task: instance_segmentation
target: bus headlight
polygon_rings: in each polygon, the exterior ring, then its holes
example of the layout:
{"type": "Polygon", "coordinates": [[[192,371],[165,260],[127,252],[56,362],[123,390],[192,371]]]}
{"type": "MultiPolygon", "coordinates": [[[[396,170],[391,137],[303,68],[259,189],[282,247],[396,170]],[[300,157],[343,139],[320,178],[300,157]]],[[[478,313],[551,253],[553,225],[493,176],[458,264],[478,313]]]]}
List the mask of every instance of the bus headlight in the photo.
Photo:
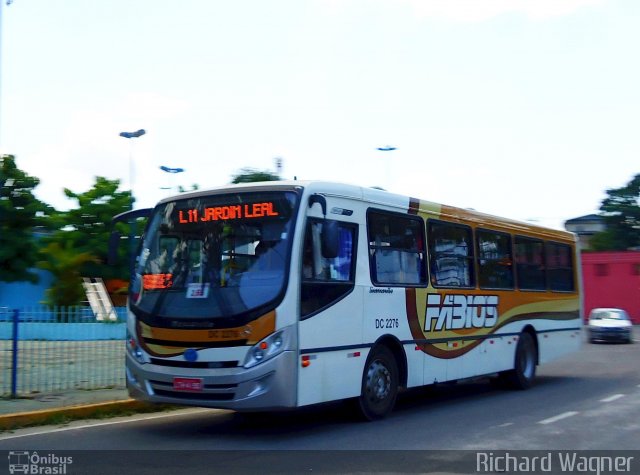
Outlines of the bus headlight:
{"type": "Polygon", "coordinates": [[[243,365],[245,368],[249,368],[270,359],[283,352],[286,346],[286,337],[287,331],[283,329],[267,337],[259,342],[250,349],[246,357],[243,365]]]}
{"type": "Polygon", "coordinates": [[[127,329],[126,334],[126,344],[127,350],[138,362],[142,364],[146,363],[144,356],[144,354],[139,346],[136,337],[130,333],[129,329],[127,329]]]}

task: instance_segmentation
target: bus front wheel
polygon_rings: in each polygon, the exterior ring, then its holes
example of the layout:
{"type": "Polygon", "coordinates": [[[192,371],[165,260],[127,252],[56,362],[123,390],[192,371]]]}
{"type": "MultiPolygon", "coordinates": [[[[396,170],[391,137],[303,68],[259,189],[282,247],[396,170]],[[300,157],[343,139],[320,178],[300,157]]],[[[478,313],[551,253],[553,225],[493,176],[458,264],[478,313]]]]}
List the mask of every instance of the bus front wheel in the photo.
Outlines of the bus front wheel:
{"type": "Polygon", "coordinates": [[[367,420],[374,420],[381,419],[388,415],[394,407],[398,392],[399,380],[399,376],[398,365],[392,352],[386,346],[379,346],[373,348],[367,360],[364,370],[361,389],[361,394],[358,400],[358,405],[361,415],[367,420]]]}

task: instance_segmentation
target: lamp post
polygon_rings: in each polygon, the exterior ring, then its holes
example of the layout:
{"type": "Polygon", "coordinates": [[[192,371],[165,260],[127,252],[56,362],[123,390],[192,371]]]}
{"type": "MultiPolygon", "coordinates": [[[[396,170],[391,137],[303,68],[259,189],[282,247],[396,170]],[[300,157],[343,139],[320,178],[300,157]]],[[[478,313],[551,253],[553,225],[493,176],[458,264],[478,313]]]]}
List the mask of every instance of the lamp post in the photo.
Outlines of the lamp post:
{"type": "MultiPolygon", "coordinates": [[[[186,170],[183,168],[177,167],[175,168],[162,165],[162,166],[158,167],[163,171],[169,174],[175,175],[176,174],[184,172],[186,170]]],[[[161,189],[171,189],[171,185],[167,187],[161,187],[161,189]]]]}
{"type": "MultiPolygon", "coordinates": [[[[130,142],[129,157],[129,176],[131,199],[131,210],[133,210],[134,204],[133,186],[134,180],[134,174],[133,151],[133,142],[130,142]]],[[[146,132],[144,129],[140,129],[134,132],[121,132],[118,136],[128,139],[138,138],[146,134],[146,132]]]]}
{"type": "MultiPolygon", "coordinates": [[[[134,177],[133,148],[133,142],[130,142],[129,155],[129,174],[130,196],[130,207],[132,211],[134,208],[134,193],[133,189],[134,177]]],[[[133,257],[135,253],[135,241],[134,243],[136,232],[136,220],[134,218],[130,224],[130,234],[129,238],[130,242],[130,263],[133,264],[133,257]]],[[[140,129],[134,132],[120,132],[119,136],[128,139],[138,138],[145,135],[146,131],[144,129],[140,129]]]]}
{"type": "Polygon", "coordinates": [[[283,169],[283,159],[280,157],[275,157],[274,159],[274,163],[276,170],[276,174],[280,177],[281,174],[283,169]]]}
{"type": "MultiPolygon", "coordinates": [[[[2,83],[1,79],[2,75],[2,39],[4,31],[2,28],[2,20],[4,4],[8,6],[12,4],[14,0],[0,0],[0,84],[2,83]]],[[[4,152],[0,143],[0,155],[4,152]]],[[[0,119],[0,125],[2,123],[0,119]]],[[[0,105],[1,107],[1,102],[0,105]]]]}
{"type": "MultiPolygon", "coordinates": [[[[390,191],[391,186],[392,182],[392,170],[391,161],[387,159],[385,169],[386,167],[386,175],[385,177],[388,183],[387,187],[387,191],[390,191]]],[[[389,145],[378,147],[375,149],[382,152],[391,152],[397,150],[397,147],[389,145]]]]}

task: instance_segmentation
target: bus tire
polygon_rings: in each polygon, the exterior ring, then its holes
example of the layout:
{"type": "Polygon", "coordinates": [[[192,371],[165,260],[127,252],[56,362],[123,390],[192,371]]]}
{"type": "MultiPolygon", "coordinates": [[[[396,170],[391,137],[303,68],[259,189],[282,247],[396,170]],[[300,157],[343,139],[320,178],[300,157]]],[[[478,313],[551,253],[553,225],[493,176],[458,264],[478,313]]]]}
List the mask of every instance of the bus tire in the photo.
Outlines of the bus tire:
{"type": "Polygon", "coordinates": [[[395,404],[398,392],[399,384],[399,372],[397,362],[392,352],[385,346],[378,346],[373,348],[366,362],[363,374],[361,389],[361,394],[357,400],[360,413],[365,420],[371,421],[381,419],[387,416],[392,410],[395,404]]]}
{"type": "Polygon", "coordinates": [[[534,381],[536,372],[537,352],[536,345],[533,336],[528,332],[524,332],[520,334],[515,354],[514,369],[506,372],[502,375],[510,387],[521,390],[528,389],[532,386],[534,381]]]}

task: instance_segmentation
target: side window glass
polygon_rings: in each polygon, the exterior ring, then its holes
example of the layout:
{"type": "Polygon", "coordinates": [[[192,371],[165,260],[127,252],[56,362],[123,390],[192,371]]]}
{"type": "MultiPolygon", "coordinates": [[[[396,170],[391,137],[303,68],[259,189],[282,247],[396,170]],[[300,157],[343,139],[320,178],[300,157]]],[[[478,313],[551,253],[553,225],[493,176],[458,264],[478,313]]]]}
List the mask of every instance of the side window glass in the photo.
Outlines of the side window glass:
{"type": "Polygon", "coordinates": [[[325,220],[308,219],[304,240],[301,273],[302,277],[301,292],[301,318],[307,318],[321,310],[338,301],[351,292],[354,286],[355,263],[357,236],[357,225],[346,223],[340,223],[337,235],[338,243],[338,251],[336,257],[325,257],[322,252],[322,233],[325,220]]]}
{"type": "Polygon", "coordinates": [[[516,248],[515,252],[516,258],[516,270],[519,288],[525,290],[546,290],[544,250],[543,241],[520,236],[516,236],[515,241],[516,248]]]}
{"type": "Polygon", "coordinates": [[[480,288],[495,289],[514,289],[513,262],[511,239],[509,234],[494,232],[486,230],[478,230],[477,236],[478,279],[480,288]]]}
{"type": "Polygon", "coordinates": [[[571,249],[570,245],[548,242],[546,250],[547,268],[547,275],[551,291],[574,291],[573,266],[573,262],[571,249]]]}
{"type": "Polygon", "coordinates": [[[430,220],[428,230],[428,239],[431,277],[431,282],[434,286],[453,287],[475,287],[473,261],[473,245],[471,228],[467,226],[430,220]]]}
{"type": "Polygon", "coordinates": [[[368,230],[369,254],[372,283],[379,285],[424,285],[426,281],[426,269],[425,262],[423,221],[419,218],[380,212],[368,212],[368,230]]]}
{"type": "Polygon", "coordinates": [[[338,248],[338,256],[329,258],[323,256],[322,251],[321,239],[323,223],[322,221],[315,222],[311,221],[308,226],[303,252],[303,280],[313,280],[325,282],[336,281],[347,282],[353,280],[353,268],[352,264],[353,256],[355,231],[353,227],[340,226],[338,237],[339,241],[338,248]]]}

